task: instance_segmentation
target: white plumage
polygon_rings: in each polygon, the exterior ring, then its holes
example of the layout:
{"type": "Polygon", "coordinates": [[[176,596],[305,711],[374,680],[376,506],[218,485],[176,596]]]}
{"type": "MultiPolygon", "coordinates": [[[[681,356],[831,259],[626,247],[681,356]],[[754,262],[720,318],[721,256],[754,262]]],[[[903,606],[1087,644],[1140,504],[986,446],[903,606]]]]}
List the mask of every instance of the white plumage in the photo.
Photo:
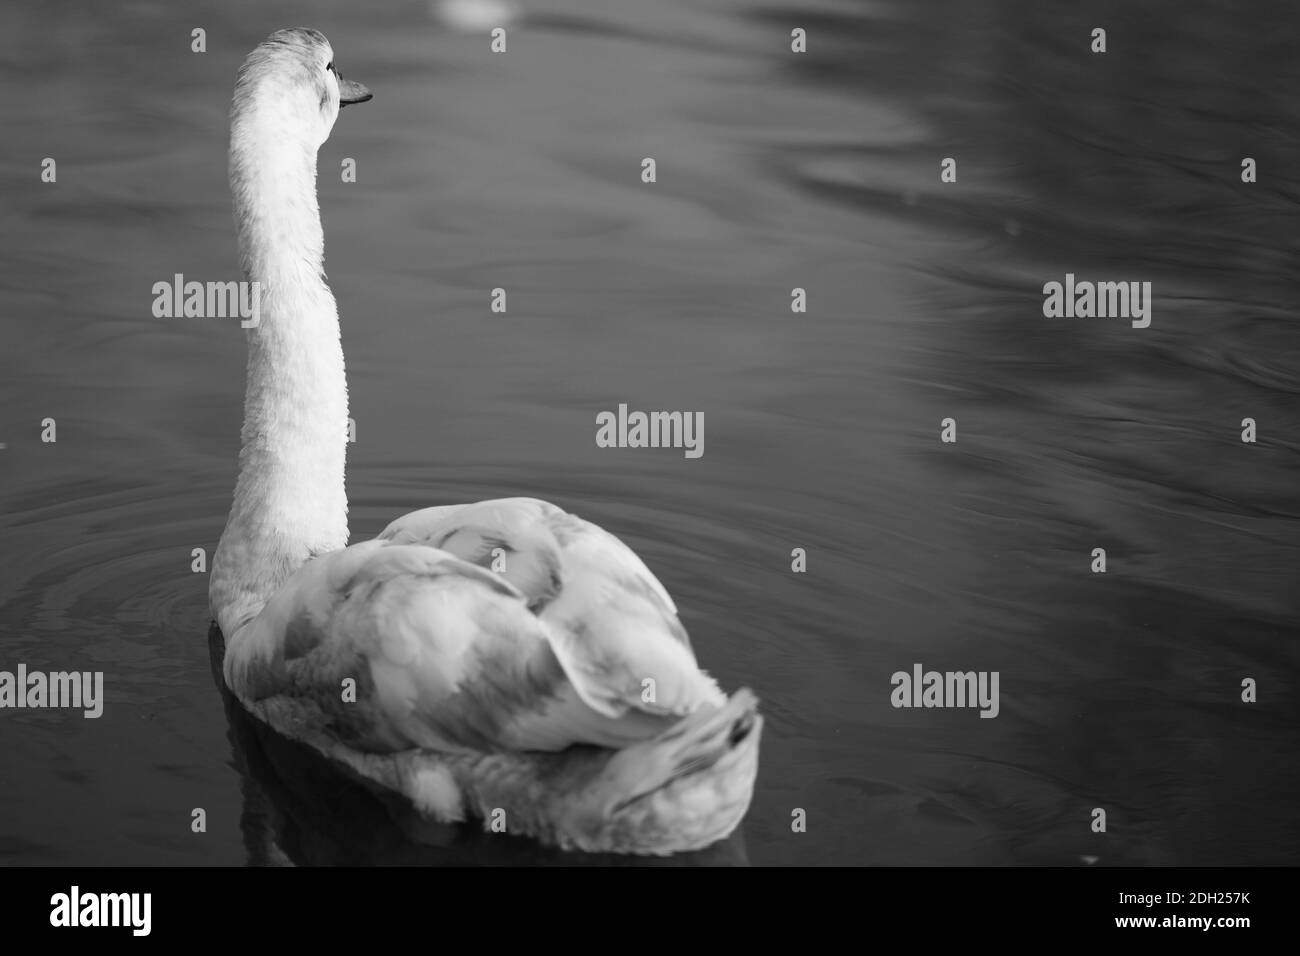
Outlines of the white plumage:
{"type": "Polygon", "coordinates": [[[336,307],[323,273],[323,242],[315,191],[315,157],[344,103],[370,98],[367,90],[339,77],[328,41],[316,31],[297,29],[276,32],[250,54],[239,74],[232,113],[230,170],[244,271],[263,291],[261,324],[248,331],[250,349],[240,472],[230,516],[215,557],[209,597],[227,642],[223,673],[229,687],[255,716],[393,790],[439,821],[503,819],[507,831],[578,850],[664,854],[703,847],[728,835],[742,819],[752,795],[761,725],[755,697],[744,689],[728,698],[699,667],[670,595],[631,549],[602,529],[541,500],[517,498],[423,509],[394,521],[377,539],[348,547],[344,467],[347,397],[336,307]]]}

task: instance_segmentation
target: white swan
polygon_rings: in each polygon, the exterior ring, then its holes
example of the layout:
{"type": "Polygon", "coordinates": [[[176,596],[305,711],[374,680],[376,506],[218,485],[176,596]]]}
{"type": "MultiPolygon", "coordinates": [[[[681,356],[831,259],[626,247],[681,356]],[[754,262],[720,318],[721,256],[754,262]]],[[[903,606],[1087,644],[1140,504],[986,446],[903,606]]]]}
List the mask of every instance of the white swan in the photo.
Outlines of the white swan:
{"type": "Polygon", "coordinates": [[[247,331],[249,354],[240,468],[232,508],[214,558],[209,600],[226,641],[224,674],[227,685],[256,717],[412,801],[421,812],[445,823],[473,818],[568,849],[661,855],[704,847],[730,834],[748,809],[755,777],[761,724],[755,697],[744,689],[728,698],[699,667],[670,596],[635,554],[612,535],[541,500],[516,498],[418,510],[392,523],[377,539],[349,547],[344,484],[347,396],[336,304],[322,270],[323,238],[315,189],[316,157],[342,106],[370,99],[367,89],[338,75],[329,42],[319,32],[302,28],[275,32],[248,56],[238,75],[232,109],[230,176],[244,274],[262,289],[260,323],[247,331]]]}

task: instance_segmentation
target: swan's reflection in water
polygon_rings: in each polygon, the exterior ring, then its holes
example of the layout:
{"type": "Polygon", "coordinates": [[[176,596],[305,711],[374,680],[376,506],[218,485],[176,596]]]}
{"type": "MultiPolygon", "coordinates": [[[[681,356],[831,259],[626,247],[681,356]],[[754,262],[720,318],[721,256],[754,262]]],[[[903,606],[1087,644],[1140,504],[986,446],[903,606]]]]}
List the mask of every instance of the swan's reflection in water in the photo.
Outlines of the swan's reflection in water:
{"type": "Polygon", "coordinates": [[[227,719],[234,767],[240,773],[243,804],[240,824],[249,865],[365,866],[370,865],[491,866],[511,865],[606,866],[748,866],[742,826],[731,837],[704,850],[665,858],[562,852],[521,837],[485,832],[478,823],[445,826],[422,819],[402,797],[387,793],[302,744],[281,735],[251,716],[226,687],[222,675],[225,640],[214,622],[209,628],[208,641],[213,678],[221,695],[227,719]]]}

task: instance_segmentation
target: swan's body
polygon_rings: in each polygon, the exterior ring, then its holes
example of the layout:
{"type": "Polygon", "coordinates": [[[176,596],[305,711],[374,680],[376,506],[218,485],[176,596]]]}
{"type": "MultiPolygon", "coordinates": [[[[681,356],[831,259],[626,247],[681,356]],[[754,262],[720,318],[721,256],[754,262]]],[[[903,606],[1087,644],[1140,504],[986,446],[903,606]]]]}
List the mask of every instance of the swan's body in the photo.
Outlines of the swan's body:
{"type": "Polygon", "coordinates": [[[276,32],[250,55],[240,72],[233,109],[230,169],[244,272],[262,288],[261,322],[248,332],[250,349],[240,472],[230,516],[214,559],[210,602],[226,640],[225,682],[254,715],[412,801],[420,811],[442,822],[473,818],[561,846],[593,851],[666,853],[703,847],[731,833],[752,797],[761,722],[753,695],[743,690],[728,698],[698,666],[670,596],[635,554],[609,533],[542,501],[518,498],[424,509],[394,521],[377,539],[348,547],[344,477],[347,401],[337,310],[322,270],[323,240],[315,194],[315,158],[343,104],[370,98],[364,88],[337,77],[328,41],[313,30],[276,32]]]}

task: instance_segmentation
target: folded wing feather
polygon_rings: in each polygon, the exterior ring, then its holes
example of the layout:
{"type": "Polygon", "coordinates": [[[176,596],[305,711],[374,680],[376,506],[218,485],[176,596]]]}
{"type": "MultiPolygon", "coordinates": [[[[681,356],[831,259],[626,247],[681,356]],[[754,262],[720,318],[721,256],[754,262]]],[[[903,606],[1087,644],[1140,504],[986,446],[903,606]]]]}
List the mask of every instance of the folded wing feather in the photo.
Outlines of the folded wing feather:
{"type": "Polygon", "coordinates": [[[372,752],[419,748],[447,751],[558,750],[577,743],[619,747],[658,734],[687,713],[726,701],[714,682],[699,669],[670,597],[637,556],[610,534],[543,501],[519,498],[421,510],[393,522],[377,539],[313,559],[288,580],[260,615],[230,641],[226,661],[227,683],[248,701],[284,696],[324,717],[329,730],[349,745],[372,752]],[[355,680],[355,700],[344,700],[344,680],[355,680]]]}

